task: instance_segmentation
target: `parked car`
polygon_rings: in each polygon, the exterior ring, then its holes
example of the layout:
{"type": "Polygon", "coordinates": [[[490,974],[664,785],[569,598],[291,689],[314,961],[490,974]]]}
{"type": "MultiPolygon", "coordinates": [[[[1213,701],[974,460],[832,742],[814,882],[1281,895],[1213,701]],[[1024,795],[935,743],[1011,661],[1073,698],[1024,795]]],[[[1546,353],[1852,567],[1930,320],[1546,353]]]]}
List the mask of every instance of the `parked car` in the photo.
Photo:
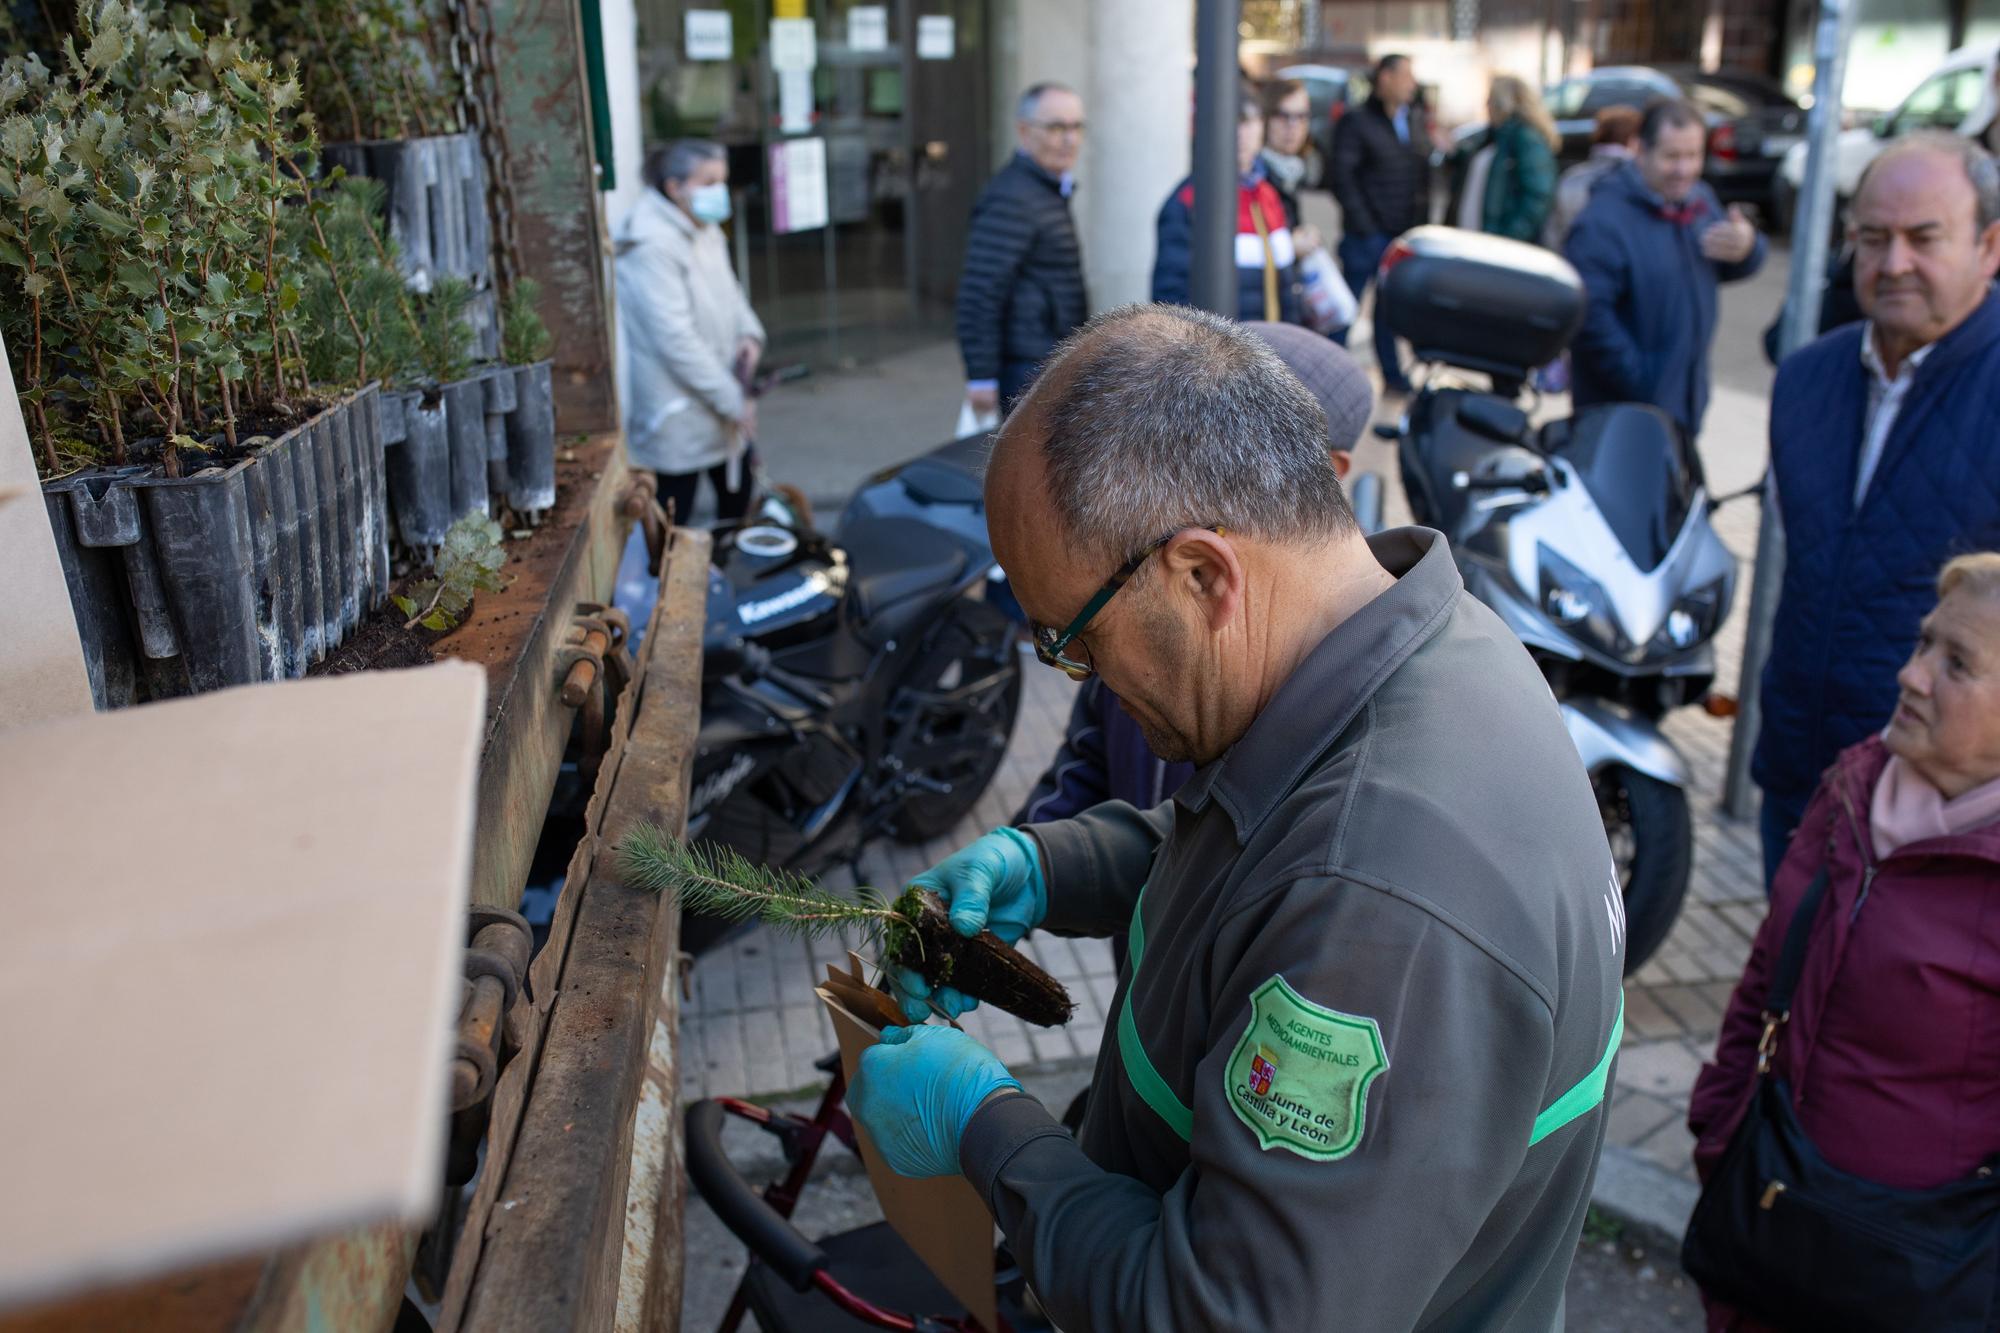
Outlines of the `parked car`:
{"type": "Polygon", "coordinates": [[[1350,109],[1363,103],[1368,97],[1370,82],[1367,70],[1319,64],[1301,64],[1280,68],[1274,77],[1281,80],[1295,79],[1305,84],[1310,100],[1313,141],[1324,161],[1331,161],[1333,134],[1340,118],[1350,109]]]}
{"type": "Polygon", "coordinates": [[[1680,97],[1701,110],[1708,126],[1707,157],[1704,176],[1724,204],[1752,204],[1771,217],[1773,183],[1785,154],[1803,141],[1807,111],[1774,80],[1755,73],[1730,70],[1707,72],[1684,65],[1604,67],[1559,83],[1545,92],[1546,104],[1563,138],[1559,156],[1565,165],[1586,158],[1597,112],[1618,105],[1641,107],[1656,99],[1680,97]]]}
{"type": "MultiPolygon", "coordinates": [[[[1838,235],[1846,202],[1851,199],[1863,170],[1890,139],[1917,129],[1943,129],[1986,139],[1990,148],[1996,113],[2000,113],[2000,69],[2000,42],[1988,42],[1954,51],[1895,108],[1866,125],[1842,131],[1837,140],[1834,165],[1836,204],[1834,228],[1838,235]]],[[[1802,142],[1786,153],[1774,184],[1775,210],[1781,227],[1789,231],[1794,206],[1805,177],[1806,145],[1802,142]]]]}

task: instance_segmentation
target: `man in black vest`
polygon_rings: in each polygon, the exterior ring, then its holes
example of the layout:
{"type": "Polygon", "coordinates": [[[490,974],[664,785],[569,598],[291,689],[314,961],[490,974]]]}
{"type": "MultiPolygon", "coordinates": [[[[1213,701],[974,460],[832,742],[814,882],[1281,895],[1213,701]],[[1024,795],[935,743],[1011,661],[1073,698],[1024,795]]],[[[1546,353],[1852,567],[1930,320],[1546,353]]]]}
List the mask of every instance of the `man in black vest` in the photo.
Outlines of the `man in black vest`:
{"type": "Polygon", "coordinates": [[[984,190],[973,209],[956,303],[956,331],[966,369],[967,401],[977,413],[988,414],[1010,406],[1033,379],[1040,364],[1054,346],[1086,320],[1087,304],[1076,231],[1068,202],[1074,188],[1073,172],[1085,131],[1081,97],[1064,85],[1044,82],[1028,88],[1017,108],[1018,150],[984,190]]]}
{"type": "MultiPolygon", "coordinates": [[[[1337,250],[1344,277],[1357,299],[1375,275],[1385,251],[1400,233],[1430,220],[1430,141],[1427,116],[1416,101],[1419,84],[1408,56],[1384,55],[1373,72],[1371,95],[1365,104],[1343,116],[1335,133],[1330,171],[1332,189],[1341,207],[1343,235],[1337,250]]],[[[1374,343],[1385,392],[1408,393],[1411,386],[1398,361],[1396,343],[1380,314],[1379,293],[1374,319],[1374,343]]]]}

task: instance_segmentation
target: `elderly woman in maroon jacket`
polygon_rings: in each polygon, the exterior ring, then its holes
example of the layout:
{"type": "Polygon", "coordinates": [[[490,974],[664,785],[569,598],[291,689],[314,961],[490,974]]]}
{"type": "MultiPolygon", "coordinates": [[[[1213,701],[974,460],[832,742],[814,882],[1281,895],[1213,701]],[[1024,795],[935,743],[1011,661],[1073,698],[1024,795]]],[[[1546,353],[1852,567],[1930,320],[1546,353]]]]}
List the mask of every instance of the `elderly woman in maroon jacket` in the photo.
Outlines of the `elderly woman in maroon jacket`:
{"type": "MultiPolygon", "coordinates": [[[[1781,1030],[1774,1066],[1788,1077],[1800,1125],[1832,1166],[1897,1189],[1926,1189],[1968,1176],[2000,1148],[2000,855],[2000,552],[1955,558],[1941,572],[1938,604],[1923,623],[1914,653],[1899,675],[1900,701],[1884,733],[1845,750],[1822,779],[1775,880],[1770,909],[1725,1017],[1715,1056],[1696,1081],[1689,1118],[1698,1170],[1706,1180],[1741,1122],[1754,1087],[1762,1009],[1785,934],[1802,896],[1823,867],[1830,873],[1787,1024],[1781,1030]]],[[[1710,1330],[1751,1330],[1762,1326],[1710,1298],[1710,1330]]]]}

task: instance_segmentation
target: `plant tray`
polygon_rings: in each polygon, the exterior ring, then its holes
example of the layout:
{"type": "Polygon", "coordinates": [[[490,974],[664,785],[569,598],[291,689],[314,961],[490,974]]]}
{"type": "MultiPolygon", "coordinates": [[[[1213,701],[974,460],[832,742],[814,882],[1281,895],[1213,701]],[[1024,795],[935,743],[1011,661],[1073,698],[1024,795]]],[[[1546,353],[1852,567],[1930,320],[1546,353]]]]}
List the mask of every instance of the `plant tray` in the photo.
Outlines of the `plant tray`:
{"type": "Polygon", "coordinates": [[[384,433],[389,506],[397,534],[405,547],[427,564],[453,522],[469,513],[491,513],[490,496],[499,495],[525,522],[536,526],[555,500],[555,435],[550,361],[525,366],[492,368],[444,386],[434,394],[402,390],[384,396],[384,433]]]}
{"type": "Polygon", "coordinates": [[[386,597],[389,582],[380,395],[372,384],[229,465],[170,480],[147,467],[93,468],[45,484],[43,490],[80,634],[94,698],[100,709],[255,682],[301,676],[386,597]]]}

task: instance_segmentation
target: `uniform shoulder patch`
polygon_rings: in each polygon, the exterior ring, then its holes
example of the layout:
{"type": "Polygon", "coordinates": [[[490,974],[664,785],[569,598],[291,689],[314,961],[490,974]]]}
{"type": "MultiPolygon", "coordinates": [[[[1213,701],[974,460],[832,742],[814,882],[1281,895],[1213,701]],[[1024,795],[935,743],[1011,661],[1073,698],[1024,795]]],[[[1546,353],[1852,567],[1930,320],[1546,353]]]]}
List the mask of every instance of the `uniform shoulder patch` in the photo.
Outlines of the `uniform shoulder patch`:
{"type": "Polygon", "coordinates": [[[1371,1018],[1339,1012],[1304,999],[1279,975],[1274,975],[1251,994],[1252,1017],[1225,1068],[1227,1098],[1234,1112],[1257,1137],[1261,1149],[1282,1148],[1314,1161],[1343,1159],[1358,1146],[1365,1129],[1368,1090],[1375,1078],[1389,1067],[1377,1022],[1371,1018]]]}

